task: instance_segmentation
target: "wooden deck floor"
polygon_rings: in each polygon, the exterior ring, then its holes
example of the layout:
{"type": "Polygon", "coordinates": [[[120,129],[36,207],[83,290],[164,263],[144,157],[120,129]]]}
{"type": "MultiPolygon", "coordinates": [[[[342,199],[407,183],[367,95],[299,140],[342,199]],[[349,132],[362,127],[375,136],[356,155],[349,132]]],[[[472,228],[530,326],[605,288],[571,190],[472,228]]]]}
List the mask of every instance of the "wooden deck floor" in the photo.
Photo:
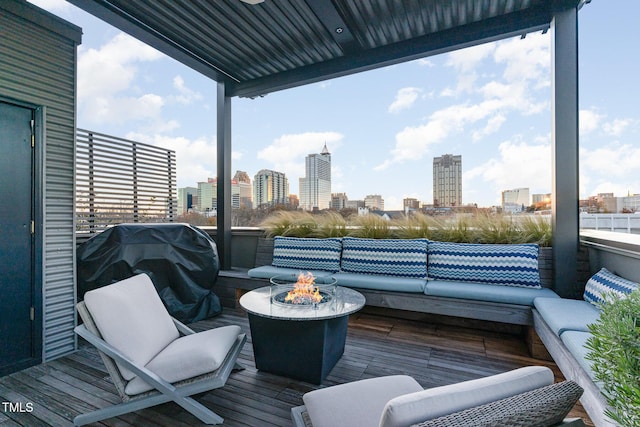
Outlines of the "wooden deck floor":
{"type": "MultiPolygon", "coordinates": [[[[366,378],[399,373],[411,375],[424,387],[433,387],[495,374],[522,366],[539,364],[551,367],[560,381],[562,376],[554,364],[529,357],[524,341],[521,337],[511,335],[388,317],[365,312],[351,316],[345,353],[323,384],[325,386],[366,378]]],[[[0,400],[4,402],[22,402],[25,412],[11,412],[0,406],[0,426],[69,426],[77,414],[113,404],[119,400],[97,354],[85,344],[81,344],[79,351],[69,356],[7,376],[0,378],[0,400]],[[28,411],[27,403],[32,404],[32,412],[28,411]]],[[[225,418],[225,426],[291,426],[290,408],[302,404],[302,395],[318,386],[256,371],[250,337],[239,359],[246,369],[232,374],[225,387],[199,396],[198,400],[225,418]]],[[[201,426],[199,421],[174,403],[169,403],[106,421],[98,425],[121,426],[201,426]]],[[[242,310],[226,309],[221,316],[191,325],[196,330],[231,324],[239,324],[249,334],[248,319],[242,310]]],[[[577,405],[569,416],[579,416],[590,422],[581,407],[577,405]]]]}

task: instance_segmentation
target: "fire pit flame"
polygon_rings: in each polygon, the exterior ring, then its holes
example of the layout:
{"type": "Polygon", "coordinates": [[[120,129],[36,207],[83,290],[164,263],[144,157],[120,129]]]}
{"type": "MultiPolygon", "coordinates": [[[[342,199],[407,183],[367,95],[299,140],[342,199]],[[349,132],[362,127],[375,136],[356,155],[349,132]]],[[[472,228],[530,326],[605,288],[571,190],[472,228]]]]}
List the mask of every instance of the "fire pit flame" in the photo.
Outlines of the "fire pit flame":
{"type": "Polygon", "coordinates": [[[286,303],[293,304],[303,304],[303,305],[320,303],[324,297],[320,293],[319,287],[315,286],[315,277],[309,272],[307,273],[301,273],[298,277],[297,281],[294,285],[294,289],[288,292],[284,300],[286,303]]]}

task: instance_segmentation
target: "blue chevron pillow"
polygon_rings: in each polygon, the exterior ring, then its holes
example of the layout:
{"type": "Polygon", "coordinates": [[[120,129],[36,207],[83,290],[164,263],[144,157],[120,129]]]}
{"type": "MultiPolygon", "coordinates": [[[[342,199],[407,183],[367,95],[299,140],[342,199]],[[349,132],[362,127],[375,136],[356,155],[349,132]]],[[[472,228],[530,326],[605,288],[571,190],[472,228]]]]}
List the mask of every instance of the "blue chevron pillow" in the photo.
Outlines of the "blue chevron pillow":
{"type": "Polygon", "coordinates": [[[343,241],[343,248],[341,270],[345,272],[364,274],[384,275],[415,278],[425,278],[427,271],[427,239],[369,239],[345,237],[343,241]]]}
{"type": "Polygon", "coordinates": [[[341,238],[335,238],[320,239],[314,238],[299,238],[278,236],[274,238],[274,245],[272,266],[281,267],[293,268],[301,270],[323,270],[332,272],[336,272],[340,270],[340,259],[342,247],[341,238]]]}
{"type": "Polygon", "coordinates": [[[441,280],[471,282],[533,288],[541,288],[538,266],[538,245],[534,244],[471,244],[440,242],[430,241],[428,251],[429,256],[428,275],[429,280],[441,280]]]}
{"type": "Polygon", "coordinates": [[[628,295],[639,287],[639,284],[623,278],[612,273],[605,268],[602,268],[601,270],[589,279],[586,285],[583,297],[585,301],[587,301],[596,306],[598,306],[605,302],[605,295],[613,293],[621,297],[628,295]]]}

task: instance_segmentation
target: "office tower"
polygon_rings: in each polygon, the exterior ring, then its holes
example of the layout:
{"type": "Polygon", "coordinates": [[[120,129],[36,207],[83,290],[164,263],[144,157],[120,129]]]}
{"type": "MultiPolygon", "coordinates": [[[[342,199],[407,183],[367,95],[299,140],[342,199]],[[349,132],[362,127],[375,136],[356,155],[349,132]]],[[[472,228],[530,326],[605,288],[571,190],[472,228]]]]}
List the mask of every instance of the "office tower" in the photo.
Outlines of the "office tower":
{"type": "Polygon", "coordinates": [[[302,209],[307,211],[329,209],[331,201],[331,156],[325,143],[321,154],[309,154],[305,160],[305,178],[299,178],[300,206],[302,209]]]}
{"type": "Polygon", "coordinates": [[[271,170],[263,169],[258,172],[254,177],[253,192],[254,203],[256,208],[280,205],[289,205],[289,187],[288,180],[284,173],[271,170]]]}
{"type": "Polygon", "coordinates": [[[237,207],[251,209],[253,204],[252,203],[252,189],[251,180],[247,172],[238,170],[234,176],[232,180],[232,195],[238,194],[238,201],[237,206],[234,204],[236,199],[232,199],[232,207],[237,207]],[[237,191],[234,191],[234,188],[237,188],[237,191]]]}
{"type": "Polygon", "coordinates": [[[198,211],[202,214],[210,216],[215,216],[217,211],[217,178],[208,178],[206,182],[198,182],[198,188],[197,192],[198,198],[198,211]]]}
{"type": "Polygon", "coordinates": [[[331,208],[337,210],[341,210],[347,207],[348,199],[346,193],[333,193],[331,199],[331,208]]]}
{"type": "Polygon", "coordinates": [[[197,199],[197,195],[198,189],[194,187],[184,187],[178,189],[178,198],[177,215],[182,215],[189,212],[192,208],[196,207],[197,199]]]}
{"type": "Polygon", "coordinates": [[[530,205],[529,188],[518,188],[510,190],[506,190],[502,192],[502,206],[503,212],[508,213],[515,213],[522,212],[530,205]]]}
{"type": "Polygon", "coordinates": [[[456,155],[447,154],[433,158],[433,201],[434,207],[450,207],[462,205],[462,160],[461,155],[456,155]]]}
{"type": "Polygon", "coordinates": [[[384,209],[384,201],[381,195],[367,195],[364,199],[364,206],[370,210],[379,210],[383,211],[384,209]]]}
{"type": "MultiPolygon", "coordinates": [[[[207,216],[217,216],[217,178],[208,178],[207,182],[198,182],[198,211],[207,216]]],[[[250,191],[250,184],[243,181],[238,181],[237,178],[246,179],[241,175],[236,174],[236,178],[231,181],[231,206],[236,209],[241,208],[243,201],[247,207],[251,208],[250,191]]]]}
{"type": "Polygon", "coordinates": [[[420,209],[420,202],[418,199],[414,198],[404,198],[403,201],[403,210],[407,211],[408,210],[416,210],[420,209]]]}

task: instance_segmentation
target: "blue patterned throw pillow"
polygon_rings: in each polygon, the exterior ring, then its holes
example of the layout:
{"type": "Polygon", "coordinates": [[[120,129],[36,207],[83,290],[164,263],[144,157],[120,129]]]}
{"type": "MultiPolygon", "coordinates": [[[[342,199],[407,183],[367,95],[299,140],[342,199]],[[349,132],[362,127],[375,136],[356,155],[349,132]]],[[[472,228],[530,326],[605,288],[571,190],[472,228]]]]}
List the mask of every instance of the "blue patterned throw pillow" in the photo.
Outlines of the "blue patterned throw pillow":
{"type": "Polygon", "coordinates": [[[605,268],[602,268],[601,270],[589,279],[586,285],[583,297],[585,301],[587,301],[596,306],[598,306],[605,302],[605,295],[612,293],[616,294],[621,297],[628,295],[639,287],[639,284],[623,278],[612,273],[605,268]]]}
{"type": "Polygon", "coordinates": [[[278,236],[274,238],[274,245],[272,266],[281,267],[293,268],[301,270],[323,270],[331,272],[336,272],[340,270],[340,259],[342,247],[341,238],[335,238],[320,239],[314,238],[299,238],[278,236]]]}
{"type": "Polygon", "coordinates": [[[535,244],[469,244],[429,241],[429,251],[428,278],[432,280],[459,281],[532,288],[541,288],[539,273],[538,258],[539,247],[535,244]]]}
{"type": "Polygon", "coordinates": [[[427,260],[427,239],[369,239],[345,237],[343,241],[343,249],[341,267],[341,271],[353,273],[381,275],[416,278],[425,278],[427,270],[426,266],[427,260]]]}

